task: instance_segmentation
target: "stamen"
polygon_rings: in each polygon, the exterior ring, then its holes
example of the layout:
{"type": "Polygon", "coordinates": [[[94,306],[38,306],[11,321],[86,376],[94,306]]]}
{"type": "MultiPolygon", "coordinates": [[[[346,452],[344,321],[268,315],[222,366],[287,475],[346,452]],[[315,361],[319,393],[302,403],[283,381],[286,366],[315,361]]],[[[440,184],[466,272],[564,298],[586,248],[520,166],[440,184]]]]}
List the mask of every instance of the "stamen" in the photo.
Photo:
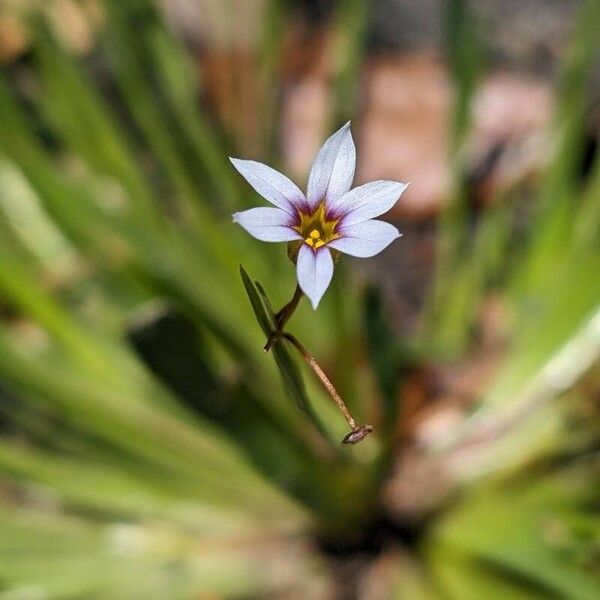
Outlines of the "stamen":
{"type": "Polygon", "coordinates": [[[299,222],[294,227],[302,236],[304,242],[315,251],[331,241],[339,237],[335,230],[338,223],[337,219],[329,220],[327,216],[324,202],[321,202],[317,208],[311,213],[298,212],[299,222]]]}

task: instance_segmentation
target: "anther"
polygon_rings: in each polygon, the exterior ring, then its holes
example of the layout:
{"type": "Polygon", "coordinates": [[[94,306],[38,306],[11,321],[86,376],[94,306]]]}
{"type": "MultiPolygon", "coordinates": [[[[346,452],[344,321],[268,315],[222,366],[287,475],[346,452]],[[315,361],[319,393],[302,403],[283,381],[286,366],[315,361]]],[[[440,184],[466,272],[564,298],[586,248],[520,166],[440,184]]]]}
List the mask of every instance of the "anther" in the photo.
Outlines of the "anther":
{"type": "Polygon", "coordinates": [[[320,230],[314,229],[309,234],[311,238],[315,239],[315,240],[320,238],[321,236],[320,230]]]}

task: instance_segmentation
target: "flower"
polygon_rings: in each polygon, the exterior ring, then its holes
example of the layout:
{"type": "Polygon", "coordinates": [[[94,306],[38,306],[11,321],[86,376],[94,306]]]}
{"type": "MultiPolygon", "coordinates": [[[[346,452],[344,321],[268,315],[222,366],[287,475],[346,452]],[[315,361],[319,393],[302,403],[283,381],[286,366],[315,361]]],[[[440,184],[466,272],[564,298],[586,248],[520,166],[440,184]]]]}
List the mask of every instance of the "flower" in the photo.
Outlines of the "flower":
{"type": "Polygon", "coordinates": [[[255,190],[275,206],[254,208],[233,214],[233,220],[258,240],[273,242],[300,242],[296,263],[298,283],[315,310],[332,279],[334,264],[331,249],[353,256],[364,258],[376,255],[401,235],[393,225],[374,219],[392,208],[409,184],[390,181],[374,181],[351,189],[355,171],[356,151],[348,122],[325,142],[319,151],[311,168],[306,195],[287,177],[268,166],[255,161],[230,158],[234,166],[255,190]]]}

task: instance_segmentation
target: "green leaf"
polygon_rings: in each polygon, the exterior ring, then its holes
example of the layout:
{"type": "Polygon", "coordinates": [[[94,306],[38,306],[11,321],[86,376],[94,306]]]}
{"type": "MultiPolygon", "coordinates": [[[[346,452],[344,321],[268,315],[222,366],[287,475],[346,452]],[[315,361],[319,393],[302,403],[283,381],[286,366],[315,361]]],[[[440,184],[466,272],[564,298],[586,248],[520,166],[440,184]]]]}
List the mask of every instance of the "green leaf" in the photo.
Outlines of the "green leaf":
{"type": "Polygon", "coordinates": [[[240,273],[244,287],[248,296],[256,318],[261,328],[266,336],[270,335],[274,328],[272,322],[269,318],[255,286],[242,265],[240,265],[240,273]]]}
{"type": "Polygon", "coordinates": [[[275,343],[272,348],[273,354],[281,375],[285,389],[298,408],[308,415],[313,414],[309,401],[307,397],[305,387],[297,364],[291,356],[287,348],[280,343],[275,343]]]}
{"type": "Polygon", "coordinates": [[[397,411],[396,391],[399,383],[398,379],[400,362],[399,345],[394,334],[390,328],[383,311],[383,303],[381,295],[375,287],[370,287],[366,292],[363,305],[363,320],[368,350],[368,357],[372,365],[380,391],[383,397],[388,418],[392,418],[397,411]]]}
{"type": "Polygon", "coordinates": [[[356,111],[359,98],[361,77],[359,76],[365,51],[369,24],[372,17],[373,7],[370,3],[359,0],[348,0],[344,2],[337,3],[334,18],[334,42],[332,50],[336,67],[334,78],[334,91],[336,98],[337,109],[336,120],[342,122],[352,118],[356,111]]]}
{"type": "Polygon", "coordinates": [[[257,289],[261,295],[266,309],[273,323],[275,322],[275,314],[276,314],[274,310],[271,302],[267,295],[265,290],[261,283],[255,280],[255,285],[257,289]]]}
{"type": "MultiPolygon", "coordinates": [[[[281,343],[275,342],[271,349],[283,383],[284,388],[291,400],[303,413],[307,415],[314,425],[325,438],[329,439],[329,435],[318,417],[314,411],[308,398],[299,368],[286,346],[281,343]]],[[[251,304],[258,322],[267,338],[275,328],[274,319],[274,313],[270,302],[262,285],[258,283],[254,284],[241,264],[240,267],[240,274],[251,304]],[[261,296],[265,299],[265,303],[261,300],[261,296]],[[268,312],[264,305],[268,306],[268,312]]]]}
{"type": "MultiPolygon", "coordinates": [[[[524,493],[518,488],[504,490],[490,489],[474,494],[444,520],[436,533],[437,540],[453,553],[463,553],[497,568],[507,570],[522,577],[541,588],[547,588],[566,598],[585,600],[592,600],[600,595],[600,580],[591,566],[577,563],[566,541],[570,539],[568,525],[570,516],[577,507],[576,503],[553,496],[553,492],[547,490],[537,496],[524,493]],[[557,528],[566,532],[558,537],[552,532],[557,528]]],[[[572,480],[566,477],[562,484],[568,493],[572,480]]],[[[581,512],[576,512],[581,518],[585,515],[581,512]]]]}
{"type": "Polygon", "coordinates": [[[553,592],[536,581],[510,571],[464,555],[455,549],[437,548],[433,554],[436,559],[431,561],[431,571],[448,600],[461,600],[465,598],[483,598],[490,600],[545,600],[557,597],[553,592]]]}
{"type": "MultiPolygon", "coordinates": [[[[285,390],[299,409],[308,415],[312,413],[299,369],[286,347],[279,343],[275,342],[272,347],[273,355],[281,376],[285,390]]],[[[249,298],[257,320],[261,328],[267,337],[271,335],[275,328],[273,309],[264,289],[260,283],[254,284],[243,267],[240,264],[240,272],[244,286],[249,298]],[[265,299],[268,309],[268,314],[261,297],[265,299]]]]}

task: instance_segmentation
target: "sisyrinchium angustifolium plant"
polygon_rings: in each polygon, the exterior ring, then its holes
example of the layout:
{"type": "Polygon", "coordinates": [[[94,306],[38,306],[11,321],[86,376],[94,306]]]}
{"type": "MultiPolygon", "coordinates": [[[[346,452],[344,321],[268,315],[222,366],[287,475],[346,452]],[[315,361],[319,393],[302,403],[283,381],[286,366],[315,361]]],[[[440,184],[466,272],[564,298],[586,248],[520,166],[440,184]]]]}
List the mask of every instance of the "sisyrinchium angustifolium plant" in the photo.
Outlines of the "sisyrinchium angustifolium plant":
{"type": "Polygon", "coordinates": [[[295,337],[283,330],[285,325],[297,307],[302,295],[306,295],[315,310],[332,280],[335,261],[341,253],[363,258],[371,257],[382,251],[401,235],[393,225],[374,219],[392,208],[408,185],[390,181],[376,181],[351,189],[354,178],[356,162],[356,149],[348,123],[326,141],[320,150],[311,168],[306,195],[287,177],[264,164],[249,160],[231,159],[235,167],[262,196],[273,204],[276,208],[254,208],[233,214],[233,220],[262,242],[288,242],[288,255],[296,267],[298,283],[293,298],[279,311],[273,315],[273,329],[268,330],[267,351],[278,338],[289,342],[302,354],[342,411],[351,429],[344,439],[344,443],[357,443],[373,430],[370,425],[357,425],[340,396],[315,360],[295,337]]]}
{"type": "MultiPolygon", "coordinates": [[[[463,150],[470,133],[471,100],[484,68],[477,26],[463,1],[446,3],[447,60],[456,89],[451,148],[455,188],[437,224],[436,270],[421,308],[421,326],[402,334],[390,315],[390,298],[372,277],[367,286],[351,256],[337,262],[331,285],[305,285],[285,304],[298,279],[283,248],[257,243],[230,219],[258,206],[226,157],[251,156],[237,119],[246,98],[214,116],[203,99],[211,77],[199,77],[191,55],[149,0],[98,1],[97,37],[82,57],[63,45],[64,20],[34,12],[27,24],[28,50],[19,60],[4,63],[0,75],[0,599],[142,599],[245,598],[594,599],[598,598],[598,408],[600,336],[600,160],[585,153],[585,127],[593,99],[588,83],[598,55],[598,2],[583,2],[563,66],[547,167],[537,180],[516,186],[473,215],[469,203],[463,150]],[[347,431],[328,395],[334,392],[373,433],[357,446],[338,444],[347,431]],[[486,348],[477,320],[491,305],[505,314],[503,344],[486,348]],[[485,371],[490,376],[474,391],[443,388],[449,377],[485,371]],[[313,311],[300,292],[320,306],[313,311]],[[257,351],[267,341],[268,357],[257,351]]],[[[300,247],[316,271],[318,253],[367,247],[339,234],[350,204],[370,220],[398,199],[402,184],[381,185],[364,206],[360,187],[348,191],[346,209],[328,214],[327,184],[316,175],[298,214],[279,207],[297,269],[300,247]]],[[[279,65],[295,10],[289,3],[267,1],[252,74],[261,161],[277,164],[279,65]]],[[[333,98],[330,132],[358,113],[363,48],[371,3],[339,2],[330,20],[333,98]]],[[[236,92],[248,81],[249,61],[221,60],[218,71],[236,92]]],[[[405,237],[385,250],[392,264],[414,243],[414,229],[402,227],[405,237]]],[[[91,3],[45,3],[44,11],[69,4],[88,10],[91,3]]],[[[393,283],[405,283],[405,270],[393,267],[393,283]]],[[[222,8],[228,24],[236,24],[236,15],[222,8]]]]}

